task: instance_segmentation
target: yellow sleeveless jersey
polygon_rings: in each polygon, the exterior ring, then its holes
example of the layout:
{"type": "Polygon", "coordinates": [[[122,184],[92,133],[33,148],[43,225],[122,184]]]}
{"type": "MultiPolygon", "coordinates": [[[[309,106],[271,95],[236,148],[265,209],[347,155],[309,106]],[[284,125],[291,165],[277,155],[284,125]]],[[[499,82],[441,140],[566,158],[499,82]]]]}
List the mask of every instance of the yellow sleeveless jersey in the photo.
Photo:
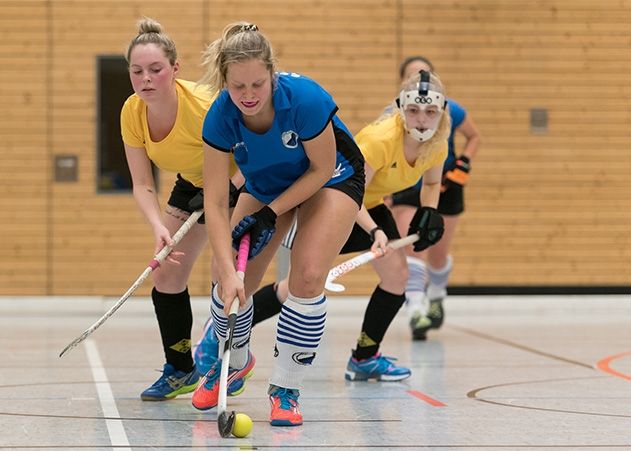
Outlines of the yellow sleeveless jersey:
{"type": "MultiPolygon", "coordinates": [[[[197,86],[195,82],[177,79],[176,86],[178,101],[178,110],[175,123],[169,134],[162,140],[158,142],[152,141],[148,127],[146,106],[143,100],[136,94],[131,95],[126,101],[121,112],[121,129],[123,142],[129,146],[145,149],[150,160],[160,169],[172,172],[180,173],[183,178],[197,187],[203,187],[203,154],[202,125],[206,114],[215,97],[205,86],[197,86]]],[[[231,161],[231,174],[235,172],[236,165],[231,161]]]]}
{"type": "Polygon", "coordinates": [[[399,114],[395,114],[382,120],[376,121],[363,128],[355,137],[368,165],[375,171],[371,183],[365,187],[364,204],[368,210],[382,204],[384,197],[415,185],[426,171],[436,165],[443,165],[448,153],[448,140],[440,141],[423,150],[412,167],[407,161],[403,151],[403,139],[405,132],[403,121],[399,114]]]}

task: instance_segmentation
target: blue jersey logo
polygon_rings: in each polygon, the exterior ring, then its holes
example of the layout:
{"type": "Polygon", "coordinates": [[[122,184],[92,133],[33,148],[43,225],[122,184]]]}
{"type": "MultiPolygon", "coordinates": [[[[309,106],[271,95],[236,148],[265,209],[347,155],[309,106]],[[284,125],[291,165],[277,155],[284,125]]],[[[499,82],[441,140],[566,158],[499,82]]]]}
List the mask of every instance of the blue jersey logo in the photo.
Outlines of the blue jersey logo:
{"type": "Polygon", "coordinates": [[[291,149],[297,148],[299,139],[298,135],[295,131],[291,130],[283,132],[281,138],[284,146],[291,149]]]}

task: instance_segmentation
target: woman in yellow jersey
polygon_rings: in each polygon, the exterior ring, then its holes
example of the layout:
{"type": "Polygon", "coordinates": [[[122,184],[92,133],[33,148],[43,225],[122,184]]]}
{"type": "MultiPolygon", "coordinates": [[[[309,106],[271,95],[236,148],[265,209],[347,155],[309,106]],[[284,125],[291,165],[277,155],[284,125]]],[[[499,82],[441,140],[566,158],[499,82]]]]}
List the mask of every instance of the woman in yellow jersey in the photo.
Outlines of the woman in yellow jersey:
{"type": "MultiPolygon", "coordinates": [[[[436,210],[439,200],[443,165],[448,151],[447,139],[450,131],[450,120],[443,86],[437,75],[422,70],[404,83],[395,107],[359,132],[355,137],[365,159],[366,187],[363,204],[352,232],[341,253],[381,249],[386,251],[384,256],[371,262],[380,277],[380,282],[373,292],[366,310],[357,346],[349,360],[345,376],[347,380],[368,380],[397,381],[410,377],[410,370],[396,365],[377,351],[390,324],[405,301],[405,290],[408,277],[408,268],[404,249],[386,250],[387,240],[401,238],[390,209],[384,203],[384,197],[411,186],[423,176],[423,185],[419,195],[420,207],[410,222],[408,233],[419,233],[419,240],[414,244],[416,251],[425,249],[439,241],[444,229],[442,217],[436,210]]],[[[280,311],[280,301],[286,297],[286,280],[282,280],[275,290],[271,285],[262,288],[254,296],[254,325],[280,311]]]]}
{"type": "MultiPolygon", "coordinates": [[[[121,111],[121,127],[126,156],[133,183],[133,195],[141,211],[151,226],[155,240],[155,252],[172,243],[172,237],[194,209],[188,203],[203,190],[202,170],[203,164],[202,123],[214,96],[209,90],[192,82],[177,78],[179,66],[175,44],[163,31],[160,23],[145,17],[138,24],[138,34],[130,42],[126,55],[134,94],[127,99],[121,111]],[[151,165],[151,161],[161,169],[178,173],[177,178],[164,212],[160,209],[151,165]]],[[[166,400],[194,390],[200,377],[191,352],[191,331],[193,320],[187,284],[193,265],[207,243],[207,234],[204,224],[195,224],[160,267],[152,273],[153,283],[152,298],[159,326],[166,361],[162,376],[141,394],[141,399],[155,401],[166,400]]]]}
{"type": "MultiPolygon", "coordinates": [[[[406,291],[407,304],[413,339],[424,340],[428,330],[441,328],[444,318],[443,300],[447,295],[447,286],[453,263],[450,251],[460,217],[465,210],[464,193],[472,163],[478,153],[481,142],[481,136],[470,113],[457,102],[448,98],[451,121],[451,130],[449,138],[449,152],[443,168],[443,179],[439,203],[437,208],[443,217],[445,224],[444,236],[437,245],[419,254],[408,248],[407,256],[410,275],[406,291]],[[457,152],[454,143],[456,135],[462,135],[465,139],[461,152],[457,152]]],[[[386,202],[391,209],[401,233],[405,230],[418,206],[421,181],[416,185],[392,195],[386,202]]],[[[420,70],[435,71],[432,63],[425,57],[419,55],[406,58],[401,64],[399,73],[401,82],[420,70]]]]}

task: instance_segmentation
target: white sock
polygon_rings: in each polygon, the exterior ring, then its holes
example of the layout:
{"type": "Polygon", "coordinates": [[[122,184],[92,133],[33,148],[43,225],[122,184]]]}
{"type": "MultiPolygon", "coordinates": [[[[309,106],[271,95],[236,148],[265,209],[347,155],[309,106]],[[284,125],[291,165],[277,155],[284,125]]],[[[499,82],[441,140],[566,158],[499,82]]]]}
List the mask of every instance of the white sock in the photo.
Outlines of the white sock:
{"type": "Polygon", "coordinates": [[[427,281],[427,268],[423,260],[411,256],[407,256],[406,259],[408,265],[409,275],[408,281],[406,287],[406,297],[407,309],[410,317],[420,314],[424,316],[427,312],[428,308],[425,292],[427,281]]]}
{"type": "Polygon", "coordinates": [[[427,295],[430,300],[444,299],[447,294],[447,288],[449,276],[453,267],[453,261],[450,254],[447,258],[447,262],[443,268],[433,268],[430,264],[428,267],[429,282],[427,290],[427,295]]]}
{"type": "Polygon", "coordinates": [[[313,363],[322,336],[324,332],[326,316],[326,297],[324,293],[312,299],[299,298],[289,293],[287,299],[284,303],[278,321],[276,342],[274,352],[275,366],[270,380],[270,384],[285,388],[300,389],[306,368],[313,363]]]}

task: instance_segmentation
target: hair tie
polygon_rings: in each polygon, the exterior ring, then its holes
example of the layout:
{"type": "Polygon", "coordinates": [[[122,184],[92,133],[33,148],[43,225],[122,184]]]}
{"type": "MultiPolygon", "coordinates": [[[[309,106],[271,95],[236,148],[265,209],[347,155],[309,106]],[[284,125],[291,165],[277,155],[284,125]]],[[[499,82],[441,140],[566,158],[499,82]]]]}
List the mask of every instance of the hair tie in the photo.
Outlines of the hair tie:
{"type": "Polygon", "coordinates": [[[242,32],[253,31],[258,31],[258,29],[257,25],[253,24],[244,24],[243,26],[242,24],[239,31],[242,32]]]}

